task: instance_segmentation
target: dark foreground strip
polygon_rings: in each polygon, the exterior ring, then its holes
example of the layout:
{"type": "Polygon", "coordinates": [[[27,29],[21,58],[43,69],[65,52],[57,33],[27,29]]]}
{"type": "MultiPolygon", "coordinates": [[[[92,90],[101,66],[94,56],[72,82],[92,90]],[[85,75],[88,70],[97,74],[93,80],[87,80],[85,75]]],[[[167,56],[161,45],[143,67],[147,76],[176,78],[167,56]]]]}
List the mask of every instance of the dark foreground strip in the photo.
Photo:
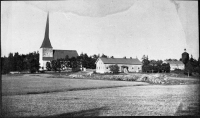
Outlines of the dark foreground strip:
{"type": "Polygon", "coordinates": [[[191,103],[189,106],[189,108],[188,106],[186,110],[183,110],[183,104],[181,103],[178,108],[175,114],[175,116],[200,116],[199,105],[200,105],[199,102],[194,102],[196,103],[191,103]]]}
{"type": "Polygon", "coordinates": [[[82,116],[80,117],[85,116],[100,116],[98,115],[102,112],[101,111],[105,110],[109,110],[109,108],[105,106],[103,107],[97,108],[85,110],[78,111],[67,113],[60,114],[56,115],[46,116],[34,116],[20,117],[14,117],[17,118],[58,118],[56,117],[60,118],[73,117],[78,117],[82,116]]]}
{"type": "Polygon", "coordinates": [[[32,92],[28,92],[24,93],[26,92],[22,93],[2,93],[3,96],[7,96],[18,95],[23,95],[38,94],[43,94],[50,93],[61,92],[74,91],[87,90],[100,89],[115,88],[123,87],[138,86],[147,86],[147,84],[143,85],[145,84],[139,84],[137,85],[129,85],[123,86],[125,85],[118,86],[114,86],[100,87],[85,88],[77,88],[67,89],[63,89],[51,91],[46,91],[32,92]]]}

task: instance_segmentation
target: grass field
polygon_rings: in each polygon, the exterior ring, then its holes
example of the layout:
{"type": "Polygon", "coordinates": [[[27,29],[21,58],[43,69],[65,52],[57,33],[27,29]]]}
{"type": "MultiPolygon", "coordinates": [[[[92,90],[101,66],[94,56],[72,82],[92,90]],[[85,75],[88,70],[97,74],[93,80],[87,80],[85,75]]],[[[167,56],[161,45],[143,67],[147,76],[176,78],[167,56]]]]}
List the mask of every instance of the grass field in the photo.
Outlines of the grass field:
{"type": "Polygon", "coordinates": [[[53,75],[47,74],[26,74],[17,76],[9,75],[2,75],[2,90],[3,94],[2,99],[2,112],[4,115],[4,117],[49,117],[84,116],[125,116],[158,115],[164,116],[167,115],[189,115],[200,114],[195,111],[200,108],[195,104],[198,104],[199,96],[199,84],[191,85],[152,85],[142,82],[136,82],[99,80],[81,79],[57,78],[48,78],[53,75]],[[192,108],[193,110],[188,110],[188,108],[192,108]]]}
{"type": "Polygon", "coordinates": [[[37,94],[46,93],[57,92],[68,91],[77,90],[90,89],[103,88],[120,87],[124,86],[143,85],[147,85],[147,83],[139,82],[134,82],[136,83],[131,82],[127,82],[111,81],[95,80],[91,80],[87,79],[83,81],[84,80],[79,79],[61,78],[48,78],[53,75],[45,74],[40,74],[36,75],[32,74],[26,74],[28,75],[14,76],[13,75],[9,76],[3,75],[2,78],[2,95],[14,95],[33,94],[37,94]]]}

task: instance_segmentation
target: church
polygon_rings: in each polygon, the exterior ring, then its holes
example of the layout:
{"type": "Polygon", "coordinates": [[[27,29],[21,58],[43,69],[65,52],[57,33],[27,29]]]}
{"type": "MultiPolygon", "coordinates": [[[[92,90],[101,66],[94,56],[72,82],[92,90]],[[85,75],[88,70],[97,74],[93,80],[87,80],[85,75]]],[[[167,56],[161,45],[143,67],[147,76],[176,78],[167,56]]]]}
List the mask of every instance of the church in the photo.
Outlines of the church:
{"type": "Polygon", "coordinates": [[[46,70],[46,63],[51,61],[52,60],[60,59],[61,58],[65,58],[67,54],[69,58],[73,57],[77,57],[78,55],[77,51],[75,50],[57,50],[53,49],[53,48],[50,41],[49,36],[49,14],[48,12],[47,19],[45,33],[44,39],[42,44],[39,50],[39,59],[40,67],[45,70],[46,70]]]}

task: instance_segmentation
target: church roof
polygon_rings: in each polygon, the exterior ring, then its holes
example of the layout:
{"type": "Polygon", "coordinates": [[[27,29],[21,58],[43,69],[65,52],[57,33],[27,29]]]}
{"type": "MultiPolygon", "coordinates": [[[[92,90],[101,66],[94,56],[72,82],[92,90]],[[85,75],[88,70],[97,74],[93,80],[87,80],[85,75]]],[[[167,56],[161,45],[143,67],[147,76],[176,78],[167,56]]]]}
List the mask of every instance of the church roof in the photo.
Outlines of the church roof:
{"type": "Polygon", "coordinates": [[[53,50],[53,58],[54,60],[62,58],[64,58],[66,57],[67,54],[69,58],[73,57],[77,57],[78,55],[77,51],[75,50],[53,50]]]}
{"type": "Polygon", "coordinates": [[[48,13],[46,25],[45,34],[43,42],[40,48],[52,48],[52,47],[49,37],[49,13],[48,13]]]}
{"type": "Polygon", "coordinates": [[[99,57],[101,58],[98,58],[102,60],[104,64],[123,64],[138,65],[142,65],[142,63],[136,58],[131,58],[133,59],[125,58],[127,59],[123,58],[105,58],[99,57]]]}

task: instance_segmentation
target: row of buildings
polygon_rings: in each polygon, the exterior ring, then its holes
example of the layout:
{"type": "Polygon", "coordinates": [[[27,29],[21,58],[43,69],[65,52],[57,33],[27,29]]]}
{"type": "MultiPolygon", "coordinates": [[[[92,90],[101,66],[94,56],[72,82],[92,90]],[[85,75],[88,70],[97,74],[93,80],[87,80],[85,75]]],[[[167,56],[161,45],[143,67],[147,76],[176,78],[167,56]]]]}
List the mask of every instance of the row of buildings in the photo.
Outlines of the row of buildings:
{"type": "MultiPolygon", "coordinates": [[[[49,60],[53,60],[61,58],[65,58],[65,57],[67,54],[69,58],[78,56],[78,54],[76,50],[54,50],[52,46],[49,37],[49,15],[48,13],[46,26],[44,39],[39,51],[40,55],[39,61],[42,69],[46,70],[46,63],[49,62],[51,61],[49,60]]],[[[117,64],[119,67],[119,72],[140,72],[142,69],[142,64],[140,60],[136,58],[98,58],[96,62],[96,72],[101,73],[111,72],[110,71],[109,66],[117,64]]],[[[169,63],[170,65],[171,70],[173,70],[177,68],[180,69],[184,69],[184,64],[180,61],[166,61],[163,63],[169,63]]]]}
{"type": "MultiPolygon", "coordinates": [[[[96,62],[96,72],[101,73],[105,73],[110,72],[109,66],[112,65],[113,65],[117,64],[119,67],[119,72],[141,72],[142,70],[142,63],[139,59],[135,58],[134,59],[130,58],[131,59],[123,58],[98,58],[96,62]]],[[[184,63],[183,65],[182,61],[165,61],[162,63],[169,63],[170,67],[170,69],[171,71],[176,69],[180,69],[183,70],[184,68],[184,63]]]]}

